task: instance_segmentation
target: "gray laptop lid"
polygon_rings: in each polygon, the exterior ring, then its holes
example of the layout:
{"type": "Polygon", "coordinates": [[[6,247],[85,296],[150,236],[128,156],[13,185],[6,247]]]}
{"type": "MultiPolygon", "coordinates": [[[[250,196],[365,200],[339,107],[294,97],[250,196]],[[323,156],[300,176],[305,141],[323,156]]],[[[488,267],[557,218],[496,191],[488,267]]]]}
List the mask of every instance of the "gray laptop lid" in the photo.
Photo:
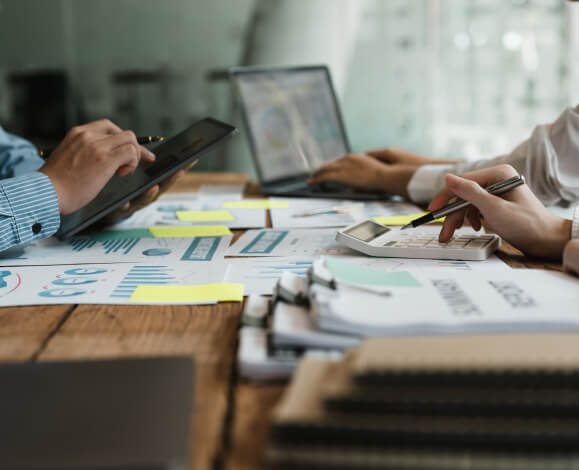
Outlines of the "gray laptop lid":
{"type": "Polygon", "coordinates": [[[241,105],[250,146],[261,184],[266,185],[287,180],[304,178],[324,163],[349,152],[349,146],[340,110],[328,68],[323,65],[297,67],[238,67],[231,69],[231,77],[241,105]]]}
{"type": "Polygon", "coordinates": [[[193,380],[193,364],[191,358],[179,357],[131,359],[96,361],[0,364],[0,469],[20,470],[25,469],[175,469],[188,468],[189,429],[192,415],[193,380]]]}

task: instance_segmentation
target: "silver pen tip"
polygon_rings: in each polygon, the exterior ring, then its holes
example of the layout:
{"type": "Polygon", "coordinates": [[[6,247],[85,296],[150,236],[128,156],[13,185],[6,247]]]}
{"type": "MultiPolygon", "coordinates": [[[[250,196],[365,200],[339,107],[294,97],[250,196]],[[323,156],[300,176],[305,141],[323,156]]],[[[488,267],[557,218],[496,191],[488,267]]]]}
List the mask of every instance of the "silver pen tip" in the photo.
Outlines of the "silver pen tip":
{"type": "Polygon", "coordinates": [[[409,228],[412,228],[412,224],[410,224],[412,223],[408,224],[402,227],[400,230],[405,230],[409,228]]]}

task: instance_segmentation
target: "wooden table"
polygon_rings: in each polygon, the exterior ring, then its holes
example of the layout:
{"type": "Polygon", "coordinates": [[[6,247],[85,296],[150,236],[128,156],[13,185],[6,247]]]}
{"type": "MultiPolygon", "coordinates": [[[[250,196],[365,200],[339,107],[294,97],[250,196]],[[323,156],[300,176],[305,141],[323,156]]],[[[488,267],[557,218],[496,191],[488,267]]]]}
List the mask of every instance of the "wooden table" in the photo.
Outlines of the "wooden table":
{"type": "MultiPolygon", "coordinates": [[[[0,361],[32,361],[109,358],[132,356],[192,355],[196,362],[196,383],[192,441],[195,469],[258,469],[266,436],[269,416],[284,390],[283,383],[261,385],[243,382],[236,374],[237,329],[242,303],[224,303],[211,306],[136,306],[102,305],[68,305],[0,308],[0,361]]],[[[247,176],[238,174],[191,173],[175,184],[174,191],[192,191],[201,183],[226,183],[247,182],[247,176]]],[[[501,258],[515,268],[527,268],[560,269],[560,263],[541,263],[528,260],[508,245],[500,253],[501,258]]],[[[255,193],[258,187],[249,184],[249,193],[255,193]]]]}

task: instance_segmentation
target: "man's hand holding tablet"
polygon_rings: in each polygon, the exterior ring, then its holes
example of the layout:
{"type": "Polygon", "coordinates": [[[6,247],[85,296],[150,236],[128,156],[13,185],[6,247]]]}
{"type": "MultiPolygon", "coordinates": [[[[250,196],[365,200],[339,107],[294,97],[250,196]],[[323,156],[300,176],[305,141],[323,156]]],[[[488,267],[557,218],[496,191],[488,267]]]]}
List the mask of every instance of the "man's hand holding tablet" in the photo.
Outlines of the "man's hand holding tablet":
{"type": "Polygon", "coordinates": [[[141,160],[149,162],[155,161],[155,154],[138,144],[135,134],[131,131],[124,131],[111,122],[105,119],[72,128],[61,143],[51,155],[48,161],[40,170],[51,179],[57,195],[61,214],[66,215],[74,212],[87,204],[94,199],[113,175],[125,176],[131,174],[135,171],[141,160]]]}
{"type": "Polygon", "coordinates": [[[51,154],[47,162],[41,170],[51,179],[58,195],[61,212],[61,225],[57,235],[61,238],[67,238],[98,221],[110,222],[118,220],[150,202],[186,168],[191,165],[203,154],[236,132],[235,127],[207,117],[199,121],[175,136],[165,141],[150,151],[139,145],[134,134],[129,131],[122,131],[109,121],[105,120],[74,128],[51,154]]]}

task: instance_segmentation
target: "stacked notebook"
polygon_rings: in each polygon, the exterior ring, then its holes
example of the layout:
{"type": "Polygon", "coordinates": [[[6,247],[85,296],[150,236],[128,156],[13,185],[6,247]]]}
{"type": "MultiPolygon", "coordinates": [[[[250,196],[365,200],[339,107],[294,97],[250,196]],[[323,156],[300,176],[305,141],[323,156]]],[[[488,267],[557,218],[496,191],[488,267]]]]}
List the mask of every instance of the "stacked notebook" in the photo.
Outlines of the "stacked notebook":
{"type": "Polygon", "coordinates": [[[289,377],[303,356],[340,358],[343,350],[359,345],[364,338],[461,334],[470,334],[579,331],[579,317],[577,313],[577,295],[578,279],[562,273],[530,270],[481,269],[477,271],[453,270],[448,268],[390,271],[377,269],[367,257],[354,261],[322,256],[313,262],[306,279],[286,271],[279,280],[271,298],[250,296],[246,304],[240,332],[239,364],[242,375],[251,379],[281,379],[289,377]]]}
{"type": "Polygon", "coordinates": [[[358,349],[348,351],[340,361],[306,359],[302,361],[274,416],[271,437],[266,457],[269,467],[283,469],[456,469],[579,469],[579,334],[530,334],[421,337],[366,340],[358,349]]]}

